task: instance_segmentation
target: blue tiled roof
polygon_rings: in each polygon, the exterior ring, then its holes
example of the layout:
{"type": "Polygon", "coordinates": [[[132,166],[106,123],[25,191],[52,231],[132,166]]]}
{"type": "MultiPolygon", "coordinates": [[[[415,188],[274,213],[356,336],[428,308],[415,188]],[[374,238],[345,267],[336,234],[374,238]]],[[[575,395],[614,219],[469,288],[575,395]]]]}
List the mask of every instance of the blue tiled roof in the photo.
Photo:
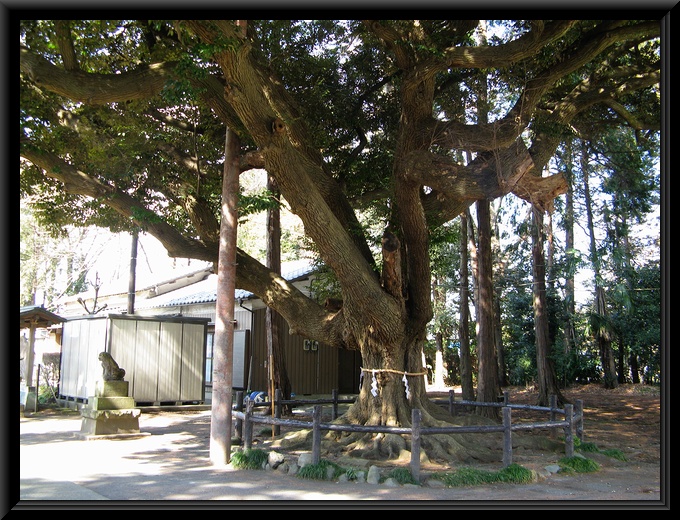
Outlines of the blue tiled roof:
{"type": "MultiPolygon", "coordinates": [[[[140,308],[163,307],[170,307],[204,303],[214,303],[217,299],[217,275],[213,274],[198,282],[155,297],[139,301],[136,306],[140,308]]],[[[283,274],[284,278],[289,281],[295,281],[310,274],[315,268],[309,264],[283,274]]],[[[253,293],[240,289],[236,289],[235,294],[235,300],[246,300],[255,297],[253,293]]]]}

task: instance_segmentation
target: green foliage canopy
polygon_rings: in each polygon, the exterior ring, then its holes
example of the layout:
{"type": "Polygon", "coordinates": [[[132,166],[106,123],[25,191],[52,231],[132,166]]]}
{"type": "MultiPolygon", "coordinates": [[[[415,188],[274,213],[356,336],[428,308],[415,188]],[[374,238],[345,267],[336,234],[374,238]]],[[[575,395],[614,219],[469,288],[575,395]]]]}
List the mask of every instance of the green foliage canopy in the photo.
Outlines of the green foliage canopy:
{"type": "Polygon", "coordinates": [[[329,344],[353,348],[366,341],[368,329],[381,342],[401,342],[406,334],[422,331],[431,318],[429,239],[476,200],[514,194],[547,209],[567,187],[562,175],[539,176],[563,137],[586,127],[627,125],[639,131],[659,128],[659,20],[644,20],[247,20],[22,20],[20,26],[20,87],[21,196],[34,199],[36,217],[56,225],[93,224],[117,230],[141,228],[159,238],[172,256],[217,259],[225,127],[233,129],[242,140],[241,169],[263,168],[276,180],[285,201],[302,220],[307,234],[325,265],[334,272],[345,306],[341,314],[328,313],[240,250],[237,286],[255,293],[286,317],[294,330],[329,344]],[[470,108],[477,104],[474,85],[485,77],[489,87],[489,123],[471,123],[470,108]],[[395,271],[378,276],[389,254],[380,238],[386,229],[395,235],[402,256],[395,271]],[[357,216],[371,214],[370,223],[357,216]]]}

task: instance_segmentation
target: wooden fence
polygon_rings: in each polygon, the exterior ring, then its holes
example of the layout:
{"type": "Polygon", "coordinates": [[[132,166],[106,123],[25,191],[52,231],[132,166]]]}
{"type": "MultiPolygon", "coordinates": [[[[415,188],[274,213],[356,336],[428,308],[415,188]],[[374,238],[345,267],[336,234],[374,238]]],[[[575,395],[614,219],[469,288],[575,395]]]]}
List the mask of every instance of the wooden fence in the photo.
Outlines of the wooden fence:
{"type": "Polygon", "coordinates": [[[550,396],[551,406],[547,407],[509,403],[509,393],[505,391],[501,402],[487,403],[472,401],[456,401],[454,392],[449,391],[449,401],[433,400],[436,404],[447,404],[450,412],[453,416],[456,406],[493,407],[502,407],[502,425],[488,425],[437,427],[421,427],[421,410],[412,409],[411,427],[368,426],[362,425],[344,425],[321,422],[323,404],[332,404],[332,420],[338,417],[338,405],[342,403],[352,403],[355,399],[338,399],[337,389],[333,391],[331,399],[299,400],[282,400],[280,390],[276,390],[273,415],[254,415],[255,407],[272,407],[271,402],[257,403],[243,396],[243,392],[238,392],[232,415],[236,420],[236,435],[243,440],[244,449],[252,448],[253,427],[255,423],[274,425],[274,434],[278,434],[281,425],[306,429],[312,429],[312,455],[313,463],[320,462],[321,431],[339,431],[373,433],[387,433],[411,436],[411,447],[410,470],[415,480],[420,481],[420,457],[421,439],[423,435],[503,432],[503,467],[512,464],[512,431],[540,429],[562,429],[565,437],[565,456],[570,457],[574,455],[574,435],[583,441],[583,401],[577,400],[574,405],[566,403],[563,410],[556,406],[556,396],[550,396]],[[286,405],[293,407],[314,404],[312,421],[280,418],[282,407],[286,405]],[[545,411],[549,413],[549,420],[544,422],[528,422],[512,423],[512,409],[524,410],[545,411]],[[562,420],[556,419],[557,415],[565,416],[562,420]]]}

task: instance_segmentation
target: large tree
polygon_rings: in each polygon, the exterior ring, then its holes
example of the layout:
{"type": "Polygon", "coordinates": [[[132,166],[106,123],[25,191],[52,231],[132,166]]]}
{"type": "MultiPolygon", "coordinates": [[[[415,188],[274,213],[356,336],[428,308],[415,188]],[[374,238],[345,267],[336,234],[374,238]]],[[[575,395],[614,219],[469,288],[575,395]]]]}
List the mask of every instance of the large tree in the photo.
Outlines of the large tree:
{"type": "MultiPolygon", "coordinates": [[[[545,212],[567,187],[563,175],[540,176],[558,145],[580,119],[599,108],[600,118],[617,125],[649,116],[635,113],[642,99],[658,99],[660,20],[509,20],[485,23],[489,43],[482,44],[474,37],[480,21],[466,20],[248,20],[246,34],[231,20],[156,20],[22,21],[20,50],[22,193],[47,198],[57,195],[61,205],[42,216],[121,229],[137,226],[160,239],[172,256],[212,260],[218,259],[219,207],[225,126],[241,137],[242,169],[263,168],[275,180],[283,200],[302,221],[310,243],[337,281],[343,306],[327,308],[289,284],[265,264],[240,249],[237,253],[237,287],[253,292],[288,321],[291,331],[334,348],[360,350],[364,374],[359,398],[342,419],[357,424],[409,425],[412,407],[422,410],[424,426],[439,425],[442,410],[426,399],[422,350],[432,313],[429,238],[432,232],[462,214],[471,204],[513,193],[545,212]],[[489,82],[489,121],[471,122],[477,71],[485,71],[489,82]],[[455,159],[469,154],[467,164],[455,159]]],[[[430,456],[445,458],[483,456],[480,442],[469,442],[462,436],[426,436],[423,446],[430,456]]],[[[347,445],[378,457],[397,454],[406,444],[398,435],[368,439],[362,434],[344,439],[347,445]]]]}

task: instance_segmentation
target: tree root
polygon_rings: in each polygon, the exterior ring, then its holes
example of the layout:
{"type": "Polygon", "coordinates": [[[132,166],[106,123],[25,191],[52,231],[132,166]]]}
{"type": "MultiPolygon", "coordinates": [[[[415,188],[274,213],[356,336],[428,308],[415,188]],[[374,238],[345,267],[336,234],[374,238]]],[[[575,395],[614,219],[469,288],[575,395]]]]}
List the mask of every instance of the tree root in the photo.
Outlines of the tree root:
{"type": "MultiPolygon", "coordinates": [[[[429,461],[441,464],[493,463],[503,461],[503,434],[499,432],[489,433],[434,434],[421,436],[421,461],[429,461]]],[[[411,443],[410,435],[378,433],[329,431],[322,436],[321,445],[322,453],[333,456],[343,456],[379,461],[392,461],[406,458],[410,452],[411,443]]],[[[498,425],[494,420],[473,414],[452,417],[445,411],[440,414],[441,406],[422,410],[421,427],[471,426],[476,425],[498,425]]],[[[563,444],[541,436],[514,432],[513,437],[513,446],[531,450],[552,451],[564,449],[563,444]]],[[[312,450],[312,429],[288,432],[273,442],[273,446],[286,450],[312,450]]],[[[336,424],[351,425],[362,424],[356,414],[348,413],[332,422],[336,424]]]]}

